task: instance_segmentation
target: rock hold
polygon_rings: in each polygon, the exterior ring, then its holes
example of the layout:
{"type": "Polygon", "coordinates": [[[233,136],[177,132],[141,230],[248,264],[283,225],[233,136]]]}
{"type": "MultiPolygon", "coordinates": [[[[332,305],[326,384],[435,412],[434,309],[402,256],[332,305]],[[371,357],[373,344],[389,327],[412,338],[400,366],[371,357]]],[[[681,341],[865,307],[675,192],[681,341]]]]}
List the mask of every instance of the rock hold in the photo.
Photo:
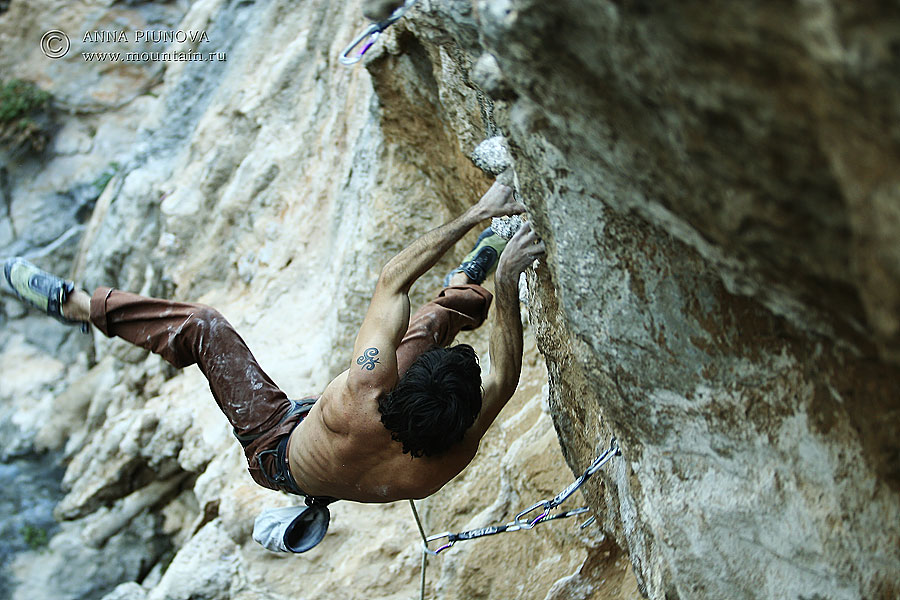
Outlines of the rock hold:
{"type": "Polygon", "coordinates": [[[485,139],[472,151],[471,157],[474,164],[479,168],[492,175],[496,176],[511,168],[514,164],[506,139],[502,136],[496,136],[485,139]]]}
{"type": "Polygon", "coordinates": [[[485,53],[480,56],[472,70],[471,75],[472,82],[494,100],[511,100],[515,98],[513,91],[501,70],[496,58],[491,53],[485,53]]]}
{"type": "Polygon", "coordinates": [[[516,233],[523,223],[522,217],[518,215],[513,215],[511,216],[495,217],[492,219],[491,228],[494,233],[505,239],[509,240],[516,233]]]}

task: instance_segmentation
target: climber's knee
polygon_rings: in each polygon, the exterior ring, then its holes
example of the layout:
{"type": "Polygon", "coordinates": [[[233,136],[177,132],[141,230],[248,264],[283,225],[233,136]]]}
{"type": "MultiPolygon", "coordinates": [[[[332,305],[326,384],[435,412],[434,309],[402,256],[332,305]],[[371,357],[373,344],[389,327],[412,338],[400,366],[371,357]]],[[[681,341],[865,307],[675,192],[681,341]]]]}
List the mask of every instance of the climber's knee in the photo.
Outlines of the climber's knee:
{"type": "Polygon", "coordinates": [[[197,309],[192,314],[192,318],[199,326],[211,326],[217,323],[226,320],[219,311],[209,306],[197,304],[197,309]]]}
{"type": "Polygon", "coordinates": [[[191,307],[190,314],[181,325],[170,329],[165,358],[176,367],[181,368],[194,363],[200,364],[202,369],[206,357],[216,354],[221,354],[227,351],[227,341],[230,336],[221,334],[231,328],[224,316],[214,308],[204,305],[196,305],[191,307]]]}

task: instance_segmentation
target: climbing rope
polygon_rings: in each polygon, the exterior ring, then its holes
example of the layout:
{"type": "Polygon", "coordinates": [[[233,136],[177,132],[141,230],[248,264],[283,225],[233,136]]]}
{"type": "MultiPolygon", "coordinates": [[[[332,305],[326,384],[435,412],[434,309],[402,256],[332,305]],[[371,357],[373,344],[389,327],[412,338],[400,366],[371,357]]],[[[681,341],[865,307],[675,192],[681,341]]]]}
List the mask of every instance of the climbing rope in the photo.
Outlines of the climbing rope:
{"type": "Polygon", "coordinates": [[[339,57],[339,61],[343,64],[348,66],[359,62],[367,51],[374,45],[381,33],[397,21],[401,19],[405,14],[418,0],[406,0],[405,4],[397,9],[386,19],[377,23],[373,23],[350,43],[342,52],[339,57]],[[348,56],[359,44],[363,44],[361,49],[353,56],[348,56]]]}
{"type": "Polygon", "coordinates": [[[428,552],[429,553],[427,546],[427,537],[413,499],[409,499],[409,503],[411,508],[417,525],[423,541],[422,563],[421,567],[420,588],[420,600],[425,600],[426,572],[428,552]]]}
{"type": "MultiPolygon", "coordinates": [[[[568,518],[589,512],[590,508],[586,506],[551,515],[550,511],[564,502],[594,474],[615,456],[620,456],[621,452],[615,438],[612,438],[608,449],[595,459],[580,477],[553,498],[539,501],[516,515],[514,520],[503,525],[490,526],[456,533],[446,532],[430,536],[426,534],[414,502],[411,498],[409,502],[423,542],[420,599],[424,600],[426,577],[425,572],[428,555],[436,556],[451,547],[457,542],[503,533],[532,529],[539,524],[554,520],[568,518]],[[429,544],[446,538],[446,542],[435,550],[430,549],[429,544]],[[538,510],[542,511],[538,516],[528,520],[526,516],[538,510]]],[[[596,517],[592,517],[581,526],[582,529],[591,524],[596,517]]]]}

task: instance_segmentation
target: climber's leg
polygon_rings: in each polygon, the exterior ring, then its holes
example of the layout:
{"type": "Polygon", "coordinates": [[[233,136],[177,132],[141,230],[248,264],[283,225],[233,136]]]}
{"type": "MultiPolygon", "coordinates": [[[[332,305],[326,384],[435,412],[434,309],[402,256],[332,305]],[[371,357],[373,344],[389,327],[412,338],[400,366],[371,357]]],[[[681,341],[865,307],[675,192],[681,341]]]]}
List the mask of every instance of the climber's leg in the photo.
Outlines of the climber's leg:
{"type": "Polygon", "coordinates": [[[149,298],[104,287],[98,288],[92,297],[71,282],[44,271],[22,258],[11,258],[4,262],[3,272],[8,284],[22,301],[68,323],[91,322],[108,337],[116,336],[158,354],[178,368],[196,363],[207,378],[214,397],[240,440],[255,439],[279,425],[293,404],[261,368],[241,338],[220,313],[206,306],[149,298]]]}
{"type": "Polygon", "coordinates": [[[62,314],[67,318],[75,321],[90,322],[90,304],[91,296],[85,291],[76,287],[69,295],[68,299],[62,304],[61,309],[62,314]]]}
{"type": "Polygon", "coordinates": [[[445,277],[445,287],[434,300],[426,304],[413,315],[406,333],[397,349],[398,371],[401,377],[419,356],[433,347],[444,347],[450,344],[460,330],[474,329],[481,325],[487,316],[493,296],[480,285],[495,267],[508,240],[496,234],[489,226],[481,233],[474,246],[459,265],[445,277]]]}
{"type": "Polygon", "coordinates": [[[465,273],[460,271],[458,272],[452,273],[448,282],[448,287],[466,285],[470,283],[473,283],[465,273]]]}
{"type": "Polygon", "coordinates": [[[3,275],[10,288],[22,302],[39,310],[67,324],[84,324],[86,317],[80,320],[74,320],[67,317],[61,309],[75,290],[74,283],[44,271],[28,261],[20,257],[12,257],[3,262],[3,275]]]}
{"type": "Polygon", "coordinates": [[[176,367],[181,368],[196,363],[206,377],[216,402],[240,436],[251,436],[267,431],[277,424],[290,405],[290,401],[262,369],[241,337],[219,312],[207,306],[145,297],[100,286],[90,299],[90,321],[108,337],[116,336],[157,354],[176,367]]]}
{"type": "Polygon", "coordinates": [[[464,258],[458,267],[454,269],[445,277],[444,285],[448,286],[454,283],[472,283],[480,285],[495,268],[501,254],[507,243],[508,239],[496,234],[491,227],[487,227],[480,235],[471,251],[464,258]],[[466,275],[466,280],[461,279],[460,274],[466,275]]]}
{"type": "Polygon", "coordinates": [[[287,484],[278,477],[280,473],[289,472],[286,459],[277,453],[280,444],[292,431],[303,415],[294,410],[294,405],[262,369],[241,337],[219,312],[207,306],[145,297],[104,287],[96,289],[90,300],[90,321],[108,337],[116,336],[158,354],[171,364],[180,368],[196,363],[206,377],[215,400],[233,427],[235,435],[244,447],[251,477],[262,486],[297,493],[296,483],[287,484]]]}

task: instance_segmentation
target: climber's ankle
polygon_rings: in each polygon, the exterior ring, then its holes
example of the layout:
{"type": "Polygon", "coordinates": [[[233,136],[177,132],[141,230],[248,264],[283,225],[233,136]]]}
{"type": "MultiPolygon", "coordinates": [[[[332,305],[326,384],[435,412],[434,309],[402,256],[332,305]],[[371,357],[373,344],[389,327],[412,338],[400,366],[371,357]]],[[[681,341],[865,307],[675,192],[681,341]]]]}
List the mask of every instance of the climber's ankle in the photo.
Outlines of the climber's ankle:
{"type": "Polygon", "coordinates": [[[86,322],[90,320],[90,295],[83,290],[79,289],[75,289],[69,295],[67,300],[61,307],[61,311],[67,319],[86,322]]]}
{"type": "Polygon", "coordinates": [[[460,271],[456,273],[449,279],[448,286],[461,285],[465,285],[471,283],[471,281],[465,273],[460,271]]]}

